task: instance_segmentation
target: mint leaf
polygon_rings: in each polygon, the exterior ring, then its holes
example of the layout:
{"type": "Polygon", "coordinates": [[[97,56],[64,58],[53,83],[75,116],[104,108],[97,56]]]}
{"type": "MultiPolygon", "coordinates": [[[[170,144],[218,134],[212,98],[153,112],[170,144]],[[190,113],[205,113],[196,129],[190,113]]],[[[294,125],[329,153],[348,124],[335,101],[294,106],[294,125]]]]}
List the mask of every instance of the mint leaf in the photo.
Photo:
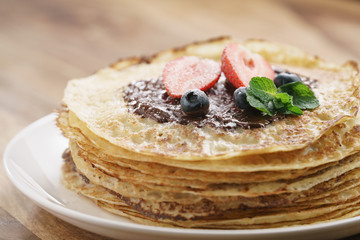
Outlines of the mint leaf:
{"type": "Polygon", "coordinates": [[[255,77],[253,78],[252,78],[249,84],[249,88],[251,91],[253,96],[254,96],[259,99],[263,102],[267,102],[272,101],[277,92],[277,88],[272,80],[265,77],[255,77]]]}
{"type": "Polygon", "coordinates": [[[314,94],[309,87],[304,84],[300,82],[293,82],[295,83],[291,83],[283,85],[284,86],[279,87],[278,92],[281,93],[286,93],[292,96],[293,98],[293,104],[298,107],[302,109],[313,109],[319,106],[319,102],[314,95],[314,94]]]}
{"type": "MultiPolygon", "coordinates": [[[[251,106],[261,111],[266,113],[268,115],[273,116],[275,112],[275,110],[273,106],[269,105],[269,102],[264,101],[263,102],[261,98],[257,98],[255,94],[253,93],[251,89],[248,89],[246,95],[247,93],[247,100],[251,106]]],[[[271,101],[270,101],[271,103],[273,102],[271,101]]]]}
{"type": "Polygon", "coordinates": [[[287,111],[285,111],[285,114],[302,115],[303,113],[303,112],[299,107],[292,105],[287,107],[287,111]]]}
{"type": "Polygon", "coordinates": [[[292,104],[292,96],[291,96],[286,93],[277,93],[279,94],[275,95],[274,104],[276,109],[286,108],[286,107],[289,103],[292,104]]]}
{"type": "Polygon", "coordinates": [[[280,112],[284,114],[288,114],[301,115],[303,114],[302,110],[298,107],[293,105],[293,97],[286,93],[280,93],[276,94],[274,101],[275,108],[280,112]]]}
{"type": "Polygon", "coordinates": [[[247,100],[251,106],[259,110],[264,112],[269,115],[272,116],[275,114],[276,110],[273,101],[274,98],[277,93],[277,89],[275,85],[272,80],[265,77],[253,77],[249,83],[249,87],[247,91],[247,100]]]}

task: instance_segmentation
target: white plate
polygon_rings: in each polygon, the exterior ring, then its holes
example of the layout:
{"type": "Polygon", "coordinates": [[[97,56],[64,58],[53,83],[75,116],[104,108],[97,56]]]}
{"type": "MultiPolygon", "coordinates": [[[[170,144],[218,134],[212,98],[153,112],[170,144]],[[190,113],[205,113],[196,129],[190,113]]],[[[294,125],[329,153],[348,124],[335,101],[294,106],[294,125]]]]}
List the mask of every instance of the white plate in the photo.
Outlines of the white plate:
{"type": "Polygon", "coordinates": [[[61,154],[67,146],[67,141],[61,134],[59,130],[55,125],[56,114],[51,114],[30,125],[13,138],[5,150],[4,159],[5,168],[9,178],[18,189],[38,205],[56,216],[78,227],[106,236],[121,239],[173,239],[223,239],[289,239],[293,240],[300,239],[336,239],[360,233],[360,217],[326,223],[282,228],[251,230],[217,230],[183,229],[145,226],[134,223],[124,218],[110,214],[96,206],[93,202],[66,189],[60,183],[62,159],[61,154]]]}

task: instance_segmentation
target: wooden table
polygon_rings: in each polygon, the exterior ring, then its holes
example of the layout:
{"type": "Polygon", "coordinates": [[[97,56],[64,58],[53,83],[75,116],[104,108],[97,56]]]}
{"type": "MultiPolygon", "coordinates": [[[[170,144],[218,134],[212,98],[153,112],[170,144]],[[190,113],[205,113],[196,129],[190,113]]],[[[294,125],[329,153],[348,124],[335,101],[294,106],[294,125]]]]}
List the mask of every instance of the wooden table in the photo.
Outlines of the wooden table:
{"type": "MultiPolygon", "coordinates": [[[[160,50],[194,41],[221,35],[231,35],[239,39],[262,38],[294,45],[334,62],[341,63],[350,58],[360,62],[360,1],[322,1],[316,0],[294,1],[250,1],[223,0],[201,1],[187,0],[177,1],[155,0],[148,1],[86,0],[0,0],[0,154],[2,155],[8,141],[18,132],[30,123],[59,107],[65,85],[69,79],[86,76],[122,57],[154,53],[160,50]]],[[[75,227],[62,221],[36,206],[10,183],[1,164],[0,169],[0,239],[103,239],[103,238],[75,227]]],[[[359,235],[348,239],[360,239],[359,235]]]]}

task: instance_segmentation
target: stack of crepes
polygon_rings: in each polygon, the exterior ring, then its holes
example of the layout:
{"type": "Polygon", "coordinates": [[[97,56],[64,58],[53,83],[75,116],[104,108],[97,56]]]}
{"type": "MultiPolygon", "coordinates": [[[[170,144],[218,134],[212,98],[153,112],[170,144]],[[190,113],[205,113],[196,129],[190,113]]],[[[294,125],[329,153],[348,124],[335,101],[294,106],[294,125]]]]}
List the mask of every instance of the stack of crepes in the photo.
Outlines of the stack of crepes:
{"type": "Polygon", "coordinates": [[[142,224],[191,228],[242,229],[270,228],[330,221],[360,215],[360,126],[360,121],[357,115],[360,101],[358,68],[354,62],[348,62],[341,66],[327,62],[293,47],[257,40],[246,41],[241,44],[251,51],[260,54],[272,65],[317,80],[313,90],[320,103],[319,107],[300,116],[287,116],[262,128],[245,129],[240,127],[228,130],[206,125],[201,128],[190,123],[185,125],[172,122],[161,123],[133,112],[123,97],[124,90],[129,83],[140,80],[159,78],[166,63],[180,56],[199,56],[220,61],[222,51],[227,44],[235,41],[226,37],[192,44],[163,52],[148,58],[134,58],[122,60],[86,78],[73,80],[68,83],[57,123],[69,141],[69,149],[64,153],[63,180],[65,186],[91,199],[99,206],[110,212],[123,216],[142,224]]]}

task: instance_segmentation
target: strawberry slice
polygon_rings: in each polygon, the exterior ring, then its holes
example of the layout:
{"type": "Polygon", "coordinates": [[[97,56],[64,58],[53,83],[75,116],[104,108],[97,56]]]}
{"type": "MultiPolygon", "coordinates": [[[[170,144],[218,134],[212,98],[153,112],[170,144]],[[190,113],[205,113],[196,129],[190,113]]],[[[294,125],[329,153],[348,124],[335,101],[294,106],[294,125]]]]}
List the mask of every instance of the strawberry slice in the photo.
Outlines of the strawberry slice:
{"type": "Polygon", "coordinates": [[[221,68],[226,77],[236,88],[249,86],[248,85],[252,77],[266,77],[274,80],[275,74],[271,66],[263,57],[256,53],[252,53],[242,46],[235,43],[231,43],[226,46],[223,52],[222,57],[222,63],[221,68]]]}
{"type": "Polygon", "coordinates": [[[176,59],[166,64],[163,73],[163,82],[166,89],[169,95],[174,98],[180,98],[187,91],[193,89],[199,89],[205,91],[209,89],[215,85],[219,78],[221,73],[221,69],[220,64],[213,60],[209,59],[203,59],[199,57],[193,56],[185,56],[176,59]]]}

